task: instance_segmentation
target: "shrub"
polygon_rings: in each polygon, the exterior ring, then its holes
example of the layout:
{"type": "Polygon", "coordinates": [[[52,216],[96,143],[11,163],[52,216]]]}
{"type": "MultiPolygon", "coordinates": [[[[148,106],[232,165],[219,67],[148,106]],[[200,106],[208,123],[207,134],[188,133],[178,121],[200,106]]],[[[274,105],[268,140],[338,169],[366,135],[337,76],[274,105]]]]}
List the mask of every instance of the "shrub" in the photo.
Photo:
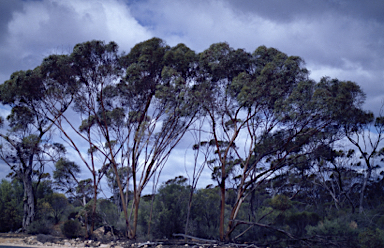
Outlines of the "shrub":
{"type": "Polygon", "coordinates": [[[53,226],[52,222],[49,220],[44,219],[40,219],[31,223],[27,230],[27,233],[30,234],[36,235],[37,234],[50,234],[53,226]]]}
{"type": "Polygon", "coordinates": [[[62,234],[68,238],[73,238],[81,236],[81,225],[79,221],[77,220],[68,220],[62,225],[61,230],[62,230],[62,234]]]}
{"type": "Polygon", "coordinates": [[[271,199],[270,202],[271,207],[277,210],[284,211],[291,208],[292,207],[292,203],[290,199],[287,196],[283,195],[277,195],[271,199]]]}
{"type": "Polygon", "coordinates": [[[313,226],[317,225],[320,220],[320,218],[316,213],[304,211],[302,212],[292,213],[287,215],[282,218],[285,222],[288,225],[294,230],[294,234],[297,236],[301,236],[306,233],[305,227],[309,226],[313,226]]]}
{"type": "Polygon", "coordinates": [[[384,236],[383,238],[384,233],[382,230],[378,229],[373,230],[369,229],[368,229],[364,231],[360,233],[359,233],[358,237],[359,243],[360,244],[362,248],[372,248],[370,247],[380,248],[384,247],[384,236]]]}
{"type": "MultiPolygon", "coordinates": [[[[317,226],[307,226],[307,231],[310,236],[322,237],[323,242],[330,242],[334,244],[336,243],[342,247],[358,247],[358,242],[357,238],[358,234],[358,230],[355,226],[356,222],[343,218],[339,218],[331,220],[325,220],[324,222],[320,222],[317,226]]],[[[325,243],[322,243],[320,247],[324,247],[325,243]]]]}

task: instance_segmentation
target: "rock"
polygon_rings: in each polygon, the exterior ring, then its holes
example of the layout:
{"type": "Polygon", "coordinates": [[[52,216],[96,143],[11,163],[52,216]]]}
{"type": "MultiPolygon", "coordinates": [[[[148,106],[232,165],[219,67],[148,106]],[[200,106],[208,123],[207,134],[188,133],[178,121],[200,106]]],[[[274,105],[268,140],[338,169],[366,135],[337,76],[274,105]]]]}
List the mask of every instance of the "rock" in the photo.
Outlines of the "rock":
{"type": "Polygon", "coordinates": [[[54,236],[50,235],[38,234],[36,237],[37,241],[42,242],[40,243],[45,243],[49,242],[50,243],[54,243],[56,239],[54,236]]]}
{"type": "Polygon", "coordinates": [[[102,240],[104,236],[104,227],[101,227],[93,231],[93,235],[96,240],[102,240]]]}

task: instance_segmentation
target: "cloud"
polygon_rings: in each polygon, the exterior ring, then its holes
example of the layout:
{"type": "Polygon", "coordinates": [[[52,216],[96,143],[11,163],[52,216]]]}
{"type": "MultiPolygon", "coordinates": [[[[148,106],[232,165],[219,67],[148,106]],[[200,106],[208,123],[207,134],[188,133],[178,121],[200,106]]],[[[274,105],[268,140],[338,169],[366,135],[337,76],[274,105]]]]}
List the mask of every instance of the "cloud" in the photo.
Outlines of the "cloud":
{"type": "Polygon", "coordinates": [[[172,45],[182,42],[196,51],[200,52],[206,49],[213,43],[227,41],[233,48],[243,48],[252,53],[258,46],[263,45],[276,48],[289,55],[298,55],[307,62],[306,66],[312,72],[311,77],[318,80],[323,76],[353,81],[360,84],[369,97],[366,103],[365,108],[373,110],[376,114],[381,105],[380,99],[384,99],[384,89],[381,85],[384,80],[382,69],[384,65],[384,35],[384,17],[378,13],[384,3],[364,3],[357,1],[291,1],[287,2],[275,1],[192,1],[168,1],[165,5],[161,1],[149,0],[130,3],[132,13],[140,23],[145,23],[154,35],[162,38],[172,45]]]}
{"type": "MultiPolygon", "coordinates": [[[[376,66],[382,68],[374,62],[383,57],[382,45],[384,41],[382,34],[384,30],[384,24],[378,22],[374,19],[363,20],[330,8],[333,5],[326,0],[327,4],[317,4],[312,1],[310,6],[305,0],[303,6],[293,1],[286,7],[287,3],[276,4],[273,9],[277,8],[276,15],[300,9],[291,13],[292,18],[283,18],[284,22],[263,10],[273,7],[265,2],[258,4],[242,1],[236,9],[233,1],[195,1],[191,2],[167,1],[168,4],[163,4],[159,1],[151,0],[132,4],[133,14],[138,21],[147,23],[152,33],[164,39],[172,45],[182,42],[198,52],[208,48],[213,43],[225,41],[235,48],[245,48],[252,53],[258,46],[263,45],[276,48],[290,55],[297,55],[308,61],[315,61],[332,66],[341,67],[344,59],[363,61],[363,66],[376,66]],[[238,11],[244,8],[248,11],[238,11]],[[321,5],[320,9],[315,7],[321,5]]],[[[339,6],[341,3],[332,3],[339,6]]]]}
{"type": "Polygon", "coordinates": [[[280,1],[281,0],[259,1],[226,0],[224,1],[231,5],[229,6],[240,14],[245,14],[249,13],[261,16],[264,18],[283,23],[290,22],[300,19],[317,19],[322,18],[323,14],[332,13],[332,15],[343,15],[352,16],[355,18],[363,20],[372,20],[380,22],[384,22],[384,18],[382,14],[382,10],[384,7],[384,3],[380,1],[338,0],[326,0],[322,1],[302,0],[280,1]]]}
{"type": "Polygon", "coordinates": [[[0,79],[4,81],[9,77],[9,72],[24,69],[32,69],[39,64],[45,56],[54,53],[70,53],[75,44],[95,39],[100,40],[117,42],[121,49],[127,51],[137,43],[151,37],[151,33],[131,16],[129,8],[123,2],[110,0],[104,1],[95,1],[87,0],[83,1],[69,0],[65,1],[53,0],[45,0],[41,1],[31,1],[23,2],[22,7],[13,12],[12,18],[7,24],[8,31],[0,49],[0,55],[2,58],[0,66],[0,79]]]}
{"type": "Polygon", "coordinates": [[[21,1],[13,0],[4,0],[1,2],[0,15],[0,42],[4,42],[2,41],[7,37],[8,31],[8,22],[12,19],[12,15],[14,11],[20,10],[22,7],[22,3],[21,1]]]}

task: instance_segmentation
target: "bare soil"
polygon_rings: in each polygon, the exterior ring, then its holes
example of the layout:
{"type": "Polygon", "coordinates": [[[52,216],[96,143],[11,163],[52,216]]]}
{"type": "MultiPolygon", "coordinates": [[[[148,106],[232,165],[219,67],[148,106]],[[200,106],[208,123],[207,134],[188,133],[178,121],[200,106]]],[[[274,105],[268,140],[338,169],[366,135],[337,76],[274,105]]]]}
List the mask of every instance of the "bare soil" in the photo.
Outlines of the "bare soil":
{"type": "Polygon", "coordinates": [[[74,240],[70,240],[57,237],[60,241],[56,243],[42,243],[37,241],[37,236],[20,233],[19,234],[11,233],[0,233],[0,246],[11,246],[34,247],[47,247],[51,248],[76,247],[88,247],[111,248],[125,248],[129,247],[154,248],[166,248],[170,247],[175,248],[218,248],[241,247],[258,247],[251,244],[230,244],[216,243],[218,244],[196,242],[192,240],[187,241],[187,242],[181,239],[169,240],[150,242],[149,241],[143,242],[131,241],[129,240],[113,242],[104,243],[87,241],[82,241],[74,242],[74,240]],[[33,240],[36,242],[29,242],[33,240]]]}

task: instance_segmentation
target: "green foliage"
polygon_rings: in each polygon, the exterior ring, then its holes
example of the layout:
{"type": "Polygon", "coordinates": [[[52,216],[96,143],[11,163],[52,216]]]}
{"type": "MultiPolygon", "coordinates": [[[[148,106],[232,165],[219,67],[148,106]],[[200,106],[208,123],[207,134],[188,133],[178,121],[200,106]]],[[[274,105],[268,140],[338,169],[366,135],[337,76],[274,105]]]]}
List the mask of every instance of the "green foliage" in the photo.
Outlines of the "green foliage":
{"type": "Polygon", "coordinates": [[[278,221],[282,221],[291,228],[291,232],[296,236],[300,237],[306,234],[306,228],[310,227],[311,226],[316,226],[320,220],[321,219],[319,215],[315,213],[306,211],[302,211],[304,212],[289,213],[283,216],[282,215],[282,220],[278,220],[278,221]]]}
{"type": "Polygon", "coordinates": [[[74,195],[76,191],[75,189],[77,185],[77,183],[75,179],[77,178],[80,172],[80,166],[75,163],[64,158],[60,158],[55,164],[55,169],[53,172],[53,176],[55,185],[59,190],[63,190],[65,193],[74,195]]]}
{"type": "Polygon", "coordinates": [[[274,209],[278,210],[283,211],[287,210],[291,208],[292,204],[290,200],[287,196],[283,195],[277,195],[271,199],[270,204],[274,209]]]}
{"type": "Polygon", "coordinates": [[[199,189],[195,194],[193,199],[192,210],[192,217],[191,221],[192,225],[191,231],[195,236],[205,238],[212,239],[216,239],[219,235],[219,230],[218,232],[219,225],[220,203],[220,199],[219,188],[208,188],[204,189],[199,189]]]}
{"type": "Polygon", "coordinates": [[[41,219],[36,220],[33,222],[31,224],[28,228],[27,231],[28,234],[36,235],[37,234],[51,234],[51,233],[53,229],[53,221],[49,219],[45,218],[41,218],[41,219]]]}
{"type": "Polygon", "coordinates": [[[368,229],[364,231],[359,233],[358,237],[359,243],[361,246],[361,248],[367,248],[376,247],[380,248],[384,247],[384,231],[377,228],[373,230],[372,229],[368,229]]]}
{"type": "Polygon", "coordinates": [[[180,177],[176,177],[176,178],[168,181],[159,188],[155,203],[156,221],[154,225],[157,231],[156,236],[160,237],[164,237],[171,238],[173,233],[184,233],[185,224],[186,220],[186,216],[188,197],[189,192],[186,186],[185,181],[187,179],[180,177]]]}
{"type": "Polygon", "coordinates": [[[38,183],[34,182],[33,185],[35,189],[35,195],[36,199],[45,199],[43,200],[49,202],[49,198],[51,197],[53,193],[52,182],[49,180],[43,180],[38,183]]]}
{"type": "Polygon", "coordinates": [[[59,222],[63,216],[66,209],[68,205],[68,201],[64,194],[55,193],[54,191],[50,200],[51,203],[50,203],[52,210],[52,214],[56,225],[59,222]]]}
{"type": "Polygon", "coordinates": [[[120,216],[120,213],[116,205],[110,201],[106,199],[100,199],[97,204],[97,212],[98,214],[101,218],[102,219],[102,223],[111,226],[116,226],[120,216]]]}
{"type": "Polygon", "coordinates": [[[53,221],[53,210],[49,202],[46,202],[45,199],[38,199],[36,209],[37,215],[36,213],[35,220],[46,220],[53,221]]]}
{"type": "Polygon", "coordinates": [[[326,219],[322,221],[316,226],[307,226],[308,235],[312,236],[313,235],[318,235],[325,238],[329,241],[332,241],[343,246],[354,247],[358,247],[358,232],[356,222],[347,218],[343,217],[339,217],[331,220],[326,219]]]}
{"type": "MultiPolygon", "coordinates": [[[[74,211],[96,225],[104,224],[117,226],[126,231],[121,213],[127,199],[120,199],[115,172],[110,165],[116,165],[124,190],[131,176],[135,181],[134,195],[138,198],[151,178],[163,164],[196,116],[204,120],[204,128],[208,126],[206,141],[201,141],[192,148],[197,152],[206,147],[205,162],[212,171],[212,178],[217,181],[219,188],[200,189],[194,192],[189,229],[192,235],[205,238],[224,238],[218,231],[220,223],[229,223],[228,230],[245,241],[259,241],[266,247],[272,242],[285,247],[296,243],[288,238],[291,234],[303,239],[319,236],[326,245],[359,244],[363,247],[383,246],[384,213],[382,209],[384,179],[366,180],[367,188],[363,190],[364,178],[361,167],[362,162],[351,159],[382,158],[384,149],[377,145],[369,156],[365,151],[334,151],[333,142],[349,134],[357,134],[375,129],[380,138],[384,128],[384,118],[362,109],[365,95],[360,86],[353,82],[324,77],[318,82],[308,79],[309,72],[300,57],[287,55],[277,49],[260,46],[251,54],[242,49],[233,49],[226,43],[215,43],[199,55],[183,44],[171,47],[158,37],[134,45],[128,54],[119,55],[117,43],[93,40],[76,45],[70,55],[52,55],[44,59],[41,65],[32,70],[14,72],[0,88],[0,102],[12,108],[7,118],[8,129],[2,133],[1,157],[12,169],[15,178],[24,180],[24,187],[20,182],[3,180],[0,185],[0,231],[16,230],[21,226],[23,206],[26,211],[33,208],[36,201],[36,213],[23,213],[31,219],[36,218],[27,231],[31,233],[49,233],[52,223],[58,223],[69,209],[73,209],[64,195],[54,192],[44,170],[47,161],[55,163],[54,179],[56,188],[80,201],[70,201],[80,207],[74,211]],[[89,167],[94,179],[80,180],[80,166],[62,157],[67,147],[50,141],[45,135],[55,123],[58,128],[65,119],[60,116],[70,107],[81,116],[81,124],[75,131],[89,142],[88,154],[93,163],[104,161],[99,168],[89,167]],[[105,173],[108,178],[108,184],[112,189],[114,202],[103,199],[97,201],[97,213],[93,212],[94,189],[105,173]],[[341,213],[353,212],[359,201],[359,193],[364,201],[365,214],[355,218],[346,217],[341,213]],[[220,199],[223,203],[225,211],[220,211],[220,199]]],[[[183,233],[190,190],[186,178],[177,177],[164,183],[153,196],[154,202],[144,198],[139,211],[139,234],[145,235],[150,224],[153,237],[172,237],[172,233],[183,233]]],[[[76,237],[82,234],[78,220],[67,220],[62,227],[66,237],[76,237]]],[[[380,167],[375,164],[367,165],[369,174],[380,167]]],[[[75,139],[68,142],[73,147],[77,146],[75,139]]],[[[0,125],[6,122],[0,117],[0,125]]]]}
{"type": "Polygon", "coordinates": [[[77,220],[68,220],[64,222],[61,228],[62,234],[68,238],[74,238],[82,236],[82,230],[80,222],[77,220]]]}
{"type": "Polygon", "coordinates": [[[10,182],[2,178],[0,185],[0,223],[2,223],[0,226],[0,232],[15,231],[21,227],[23,214],[23,190],[22,185],[19,181],[14,180],[10,182]]]}

